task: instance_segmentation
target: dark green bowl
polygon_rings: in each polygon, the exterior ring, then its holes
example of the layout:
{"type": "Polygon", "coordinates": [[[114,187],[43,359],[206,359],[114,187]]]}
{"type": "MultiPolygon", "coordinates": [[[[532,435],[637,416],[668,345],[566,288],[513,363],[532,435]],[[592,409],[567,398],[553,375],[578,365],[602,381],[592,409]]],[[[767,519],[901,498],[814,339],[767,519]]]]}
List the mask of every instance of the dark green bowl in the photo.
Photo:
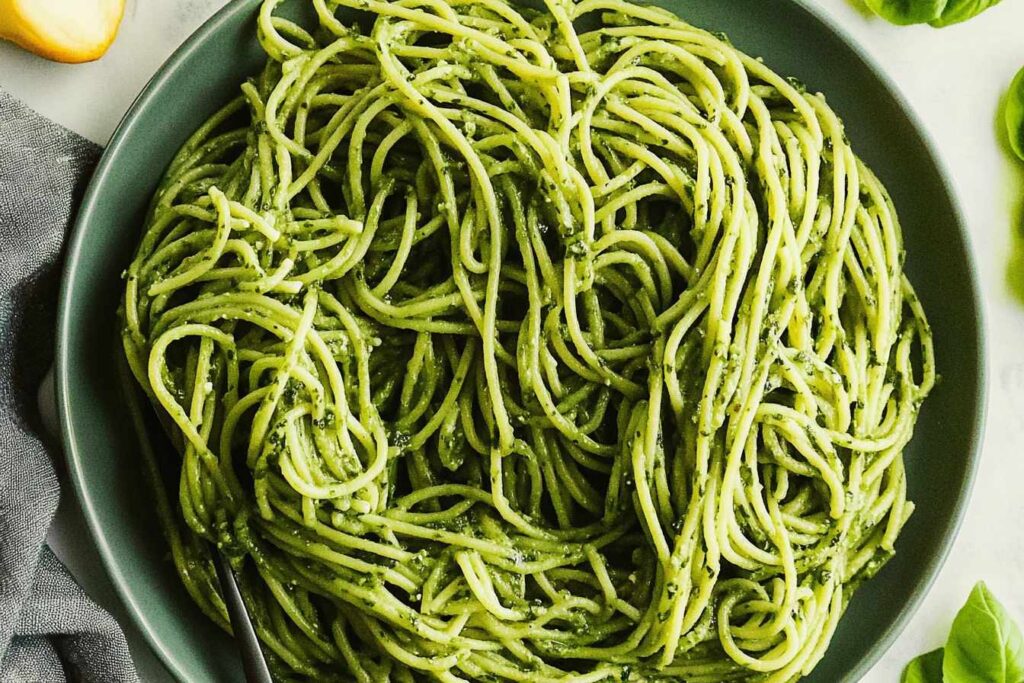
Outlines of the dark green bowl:
{"type": "MultiPolygon", "coordinates": [[[[117,349],[115,312],[121,289],[121,274],[137,241],[149,199],[172,155],[196,127],[237,92],[241,80],[257,71],[263,61],[253,22],[260,0],[234,0],[193,35],[157,73],[122,121],[103,157],[84,200],[68,250],[60,305],[56,371],[59,412],[69,467],[87,519],[111,578],[145,636],[172,673],[185,682],[242,680],[238,658],[228,639],[195,608],[179,583],[143,483],[135,440],[119,395],[113,356],[117,349]]],[[[813,88],[824,92],[845,121],[856,150],[886,183],[897,205],[905,234],[909,271],[933,324],[938,365],[944,379],[926,403],[906,457],[910,497],[919,506],[897,543],[897,556],[855,596],[826,656],[809,681],[857,681],[893,641],[924,596],[950,548],[965,507],[976,464],[983,418],[984,373],[979,302],[961,213],[935,154],[903,99],[867,57],[821,15],[796,0],[662,0],[658,3],[702,27],[726,32],[739,48],[762,57],[779,73],[796,76],[813,88]]]]}

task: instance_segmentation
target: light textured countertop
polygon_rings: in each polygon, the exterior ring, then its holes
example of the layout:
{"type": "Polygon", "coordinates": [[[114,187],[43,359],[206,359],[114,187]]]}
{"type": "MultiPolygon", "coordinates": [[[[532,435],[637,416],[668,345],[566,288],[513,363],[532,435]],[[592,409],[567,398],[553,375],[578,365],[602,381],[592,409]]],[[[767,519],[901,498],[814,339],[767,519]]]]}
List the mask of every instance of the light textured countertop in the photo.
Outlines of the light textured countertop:
{"type": "MultiPolygon", "coordinates": [[[[1009,281],[1013,267],[1024,284],[1024,239],[1019,240],[1014,263],[1014,232],[1024,235],[1024,164],[1014,164],[996,141],[998,103],[1012,76],[1024,63],[1024,1],[1009,0],[968,23],[939,31],[925,27],[896,28],[872,17],[849,0],[816,0],[883,68],[903,92],[938,147],[965,209],[973,251],[979,268],[987,331],[989,406],[980,471],[965,522],[949,558],[924,603],[895,644],[864,680],[896,681],[904,664],[913,656],[941,645],[953,616],[975,581],[983,578],[1014,615],[1024,622],[1024,447],[1024,300],[1014,298],[1009,281]]],[[[45,115],[99,143],[104,143],[138,92],[173,49],[222,4],[224,0],[130,0],[120,34],[107,56],[97,63],[75,66],[52,64],[0,43],[0,85],[45,115]]],[[[117,603],[68,487],[49,542],[98,601],[121,615],[144,681],[169,680],[117,603]]]]}

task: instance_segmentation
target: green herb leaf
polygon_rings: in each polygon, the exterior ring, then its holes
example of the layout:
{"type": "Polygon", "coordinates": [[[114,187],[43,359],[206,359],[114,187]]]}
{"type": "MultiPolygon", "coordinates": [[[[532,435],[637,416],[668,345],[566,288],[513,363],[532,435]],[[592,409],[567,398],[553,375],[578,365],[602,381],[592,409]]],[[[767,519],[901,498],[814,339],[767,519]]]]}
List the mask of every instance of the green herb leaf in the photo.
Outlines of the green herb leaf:
{"type": "Polygon", "coordinates": [[[1024,68],[1022,68],[1012,82],[1007,96],[1004,114],[1011,147],[1016,155],[1024,161],[1024,68]]]}
{"type": "Polygon", "coordinates": [[[954,620],[943,657],[943,680],[959,683],[1021,683],[1024,679],[1024,639],[1018,627],[983,582],[979,582],[972,591],[967,601],[954,620]]]}
{"type": "Polygon", "coordinates": [[[925,23],[937,20],[947,4],[949,0],[866,0],[866,4],[875,13],[893,24],[902,25],[925,23]]]}
{"type": "Polygon", "coordinates": [[[906,25],[927,23],[934,27],[940,28],[965,21],[998,4],[1002,0],[866,0],[866,3],[873,12],[890,22],[899,25],[906,25]]]}
{"type": "Polygon", "coordinates": [[[1001,0],[948,0],[939,17],[929,22],[931,26],[939,28],[962,22],[972,18],[986,10],[998,4],[1001,0]]]}
{"type": "Polygon", "coordinates": [[[943,683],[943,647],[917,657],[905,667],[899,683],[943,683]]]}

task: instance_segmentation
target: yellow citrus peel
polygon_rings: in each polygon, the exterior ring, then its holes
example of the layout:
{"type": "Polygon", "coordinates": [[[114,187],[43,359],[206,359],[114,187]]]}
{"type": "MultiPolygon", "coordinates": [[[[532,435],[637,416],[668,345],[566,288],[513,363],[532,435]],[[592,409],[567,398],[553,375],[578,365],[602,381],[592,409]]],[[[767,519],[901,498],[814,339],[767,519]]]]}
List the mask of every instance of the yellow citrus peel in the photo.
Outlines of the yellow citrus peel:
{"type": "Polygon", "coordinates": [[[59,62],[78,63],[96,60],[104,54],[114,39],[124,12],[124,0],[0,0],[0,38],[8,40],[42,57],[59,62]]]}

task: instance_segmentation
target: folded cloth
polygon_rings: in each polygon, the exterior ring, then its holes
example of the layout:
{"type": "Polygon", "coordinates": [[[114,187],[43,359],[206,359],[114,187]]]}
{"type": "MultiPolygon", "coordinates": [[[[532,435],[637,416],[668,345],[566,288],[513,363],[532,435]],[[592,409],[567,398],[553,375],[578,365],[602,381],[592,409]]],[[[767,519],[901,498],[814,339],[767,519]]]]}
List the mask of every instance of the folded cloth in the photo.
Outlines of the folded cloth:
{"type": "Polygon", "coordinates": [[[61,251],[72,213],[100,151],[99,147],[43,118],[0,89],[0,681],[51,682],[72,679],[113,683],[138,680],[124,636],[116,621],[86,595],[44,542],[58,503],[60,489],[48,443],[43,435],[35,396],[52,359],[61,251]]]}

